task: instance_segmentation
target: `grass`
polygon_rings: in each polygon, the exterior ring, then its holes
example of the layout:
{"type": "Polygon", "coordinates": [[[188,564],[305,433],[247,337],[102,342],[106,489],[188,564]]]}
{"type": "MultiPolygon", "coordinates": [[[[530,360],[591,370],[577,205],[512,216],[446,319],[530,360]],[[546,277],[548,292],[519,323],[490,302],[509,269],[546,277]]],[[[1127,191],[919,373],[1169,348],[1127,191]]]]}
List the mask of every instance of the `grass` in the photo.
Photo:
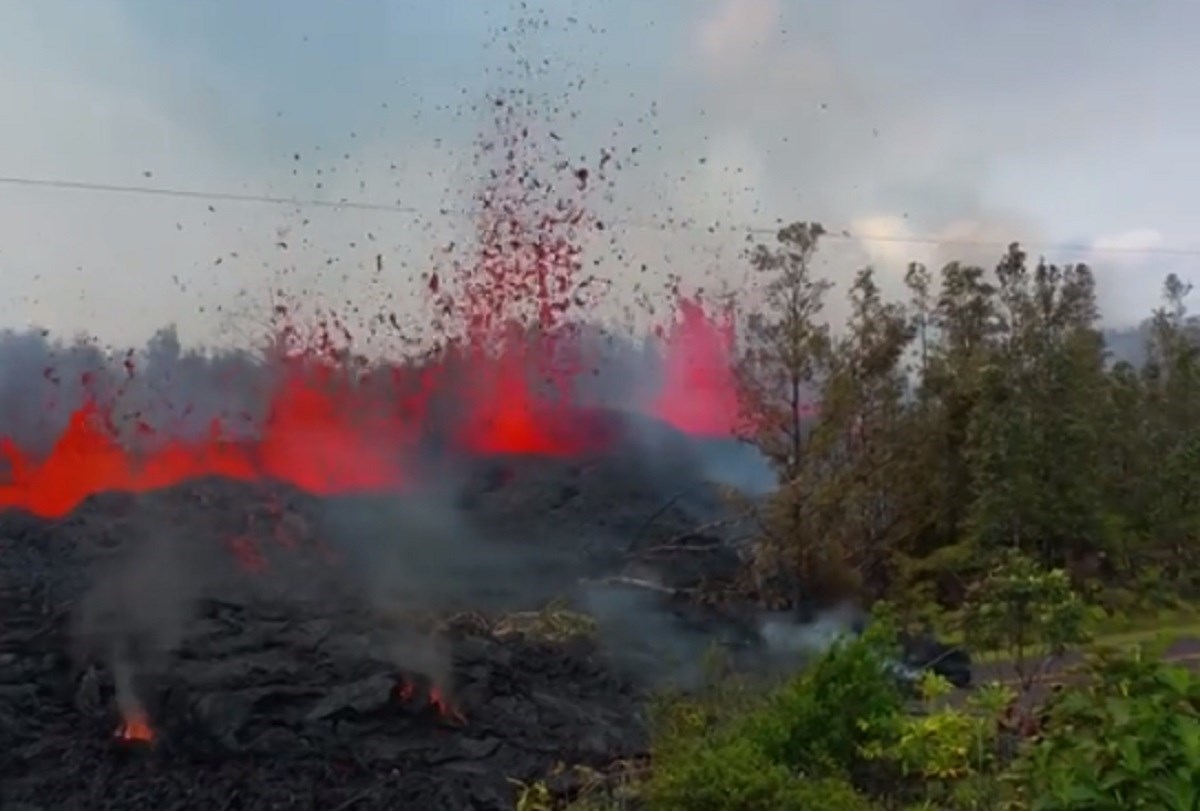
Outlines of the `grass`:
{"type": "MultiPolygon", "coordinates": [[[[1164,640],[1169,644],[1188,638],[1200,638],[1200,614],[1191,609],[1163,613],[1152,618],[1146,617],[1136,620],[1106,625],[1102,623],[1092,638],[1091,645],[1105,647],[1130,647],[1164,640]]],[[[1013,658],[1006,650],[972,652],[972,660],[984,664],[1001,664],[1009,661],[1013,658]]],[[[1027,652],[1027,656],[1035,658],[1047,652],[1035,646],[1027,652]]]]}

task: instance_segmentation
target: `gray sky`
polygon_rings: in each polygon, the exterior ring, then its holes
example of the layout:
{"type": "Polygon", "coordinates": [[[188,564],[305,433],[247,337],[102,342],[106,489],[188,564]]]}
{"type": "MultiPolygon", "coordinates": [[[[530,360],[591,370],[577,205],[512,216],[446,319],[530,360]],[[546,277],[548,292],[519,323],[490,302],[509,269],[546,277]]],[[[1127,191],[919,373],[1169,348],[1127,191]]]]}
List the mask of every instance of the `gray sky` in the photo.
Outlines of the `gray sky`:
{"type": "MultiPolygon", "coordinates": [[[[439,210],[464,208],[480,183],[471,145],[487,120],[476,106],[488,90],[514,76],[509,44],[551,64],[546,86],[584,79],[568,96],[576,116],[560,126],[569,154],[638,147],[641,160],[618,172],[601,216],[650,223],[673,219],[741,226],[804,218],[887,241],[837,240],[825,254],[830,272],[843,278],[869,260],[894,280],[908,260],[994,259],[999,248],[905,242],[909,238],[996,242],[1022,238],[1057,261],[1091,260],[1099,272],[1106,315],[1114,324],[1136,322],[1155,304],[1162,277],[1171,270],[1191,275],[1195,257],[1121,251],[1165,247],[1200,248],[1200,217],[1191,199],[1200,179],[1200,53],[1194,48],[1200,5],[1188,0],[1013,0],[1009,2],[732,0],[545,0],[547,27],[534,33],[496,35],[515,22],[515,3],[469,0],[436,3],[413,0],[205,0],[41,0],[0,5],[0,175],[305,198],[350,199],[414,206],[419,215],[214,203],[0,185],[0,326],[39,323],[63,334],[84,331],[118,343],[137,342],[172,321],[190,341],[228,340],[230,327],[265,313],[266,290],[281,284],[311,297],[371,305],[390,292],[416,324],[415,280],[442,244],[467,236],[468,221],[439,210]],[[385,256],[384,278],[371,275],[376,252],[385,256]],[[1067,242],[1084,250],[1043,250],[1067,242]]],[[[742,280],[744,232],[616,226],[589,244],[589,259],[630,286],[640,264],[699,283],[742,280]]]]}

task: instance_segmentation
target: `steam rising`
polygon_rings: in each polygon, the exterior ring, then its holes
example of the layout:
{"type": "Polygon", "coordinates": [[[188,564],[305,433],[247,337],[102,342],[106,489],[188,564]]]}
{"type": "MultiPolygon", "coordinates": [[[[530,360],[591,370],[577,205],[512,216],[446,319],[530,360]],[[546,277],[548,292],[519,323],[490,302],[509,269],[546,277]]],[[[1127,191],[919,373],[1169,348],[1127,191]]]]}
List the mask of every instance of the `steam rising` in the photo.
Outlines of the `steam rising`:
{"type": "Polygon", "coordinates": [[[90,587],[79,604],[76,617],[76,657],[81,663],[96,660],[104,662],[113,676],[117,704],[126,722],[144,721],[146,714],[138,686],[141,677],[164,672],[170,657],[184,637],[197,598],[206,590],[206,581],[214,571],[209,561],[196,554],[202,549],[188,538],[181,529],[157,508],[142,504],[133,506],[129,520],[117,529],[109,543],[113,545],[92,564],[90,587]]]}

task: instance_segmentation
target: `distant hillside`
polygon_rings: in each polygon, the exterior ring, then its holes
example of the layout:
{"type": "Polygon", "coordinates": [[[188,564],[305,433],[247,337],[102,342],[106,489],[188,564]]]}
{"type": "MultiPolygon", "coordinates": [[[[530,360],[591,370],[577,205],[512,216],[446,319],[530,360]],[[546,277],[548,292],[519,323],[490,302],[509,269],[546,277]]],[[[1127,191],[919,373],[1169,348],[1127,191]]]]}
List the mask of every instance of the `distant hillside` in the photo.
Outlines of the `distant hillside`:
{"type": "Polygon", "coordinates": [[[1143,365],[1147,356],[1147,344],[1149,337],[1149,322],[1144,322],[1140,326],[1121,329],[1104,329],[1104,337],[1113,362],[1125,361],[1135,366],[1143,365]]]}
{"type": "MultiPolygon", "coordinates": [[[[1120,329],[1106,329],[1103,333],[1113,362],[1125,361],[1135,366],[1143,365],[1147,357],[1147,348],[1150,335],[1151,322],[1147,319],[1138,326],[1120,329]]],[[[1192,316],[1187,322],[1196,344],[1200,346],[1200,317],[1192,316]]]]}

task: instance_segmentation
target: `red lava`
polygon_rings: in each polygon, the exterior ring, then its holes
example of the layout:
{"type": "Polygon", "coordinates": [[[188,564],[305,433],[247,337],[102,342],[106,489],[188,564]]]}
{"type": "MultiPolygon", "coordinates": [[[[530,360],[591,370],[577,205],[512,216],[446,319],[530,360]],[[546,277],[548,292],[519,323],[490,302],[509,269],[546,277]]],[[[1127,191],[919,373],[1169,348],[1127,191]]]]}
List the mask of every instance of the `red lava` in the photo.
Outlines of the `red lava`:
{"type": "Polygon", "coordinates": [[[115,734],[116,739],[125,742],[147,744],[154,742],[154,734],[145,715],[139,711],[133,713],[122,721],[115,734]]]}
{"type": "MultiPolygon", "coordinates": [[[[465,725],[467,721],[466,717],[447,699],[439,688],[435,685],[429,687],[427,696],[429,704],[442,720],[459,725],[465,725]]],[[[393,693],[394,699],[401,704],[405,704],[417,697],[417,688],[412,682],[401,680],[396,683],[393,693]]]]}
{"type": "Polygon", "coordinates": [[[697,299],[679,301],[679,319],[668,333],[663,386],[652,407],[653,415],[689,434],[721,438],[734,436],[737,432],[741,408],[733,354],[735,325],[732,313],[725,313],[720,320],[714,319],[697,299]]]}
{"type": "MultiPolygon", "coordinates": [[[[110,407],[98,398],[89,399],[74,412],[49,453],[40,457],[24,450],[16,437],[0,437],[0,460],[8,463],[9,479],[0,479],[0,508],[21,508],[43,517],[61,517],[90,495],[105,491],[143,492],[210,475],[243,481],[279,481],[317,495],[397,490],[412,484],[412,471],[403,461],[428,428],[430,399],[451,397],[466,408],[453,440],[461,449],[478,455],[509,454],[572,456],[596,450],[603,440],[586,414],[556,391],[538,392],[530,382],[529,366],[546,358],[528,358],[529,350],[513,346],[496,351],[475,350],[465,356],[466,367],[456,383],[434,372],[433,362],[423,368],[395,367],[387,386],[362,386],[316,359],[291,364],[273,392],[258,439],[237,441],[221,423],[214,423],[207,438],[195,442],[160,436],[150,451],[133,452],[121,443],[110,407]]],[[[683,302],[678,326],[666,333],[663,388],[647,410],[654,416],[687,433],[706,436],[730,436],[738,416],[738,396],[730,363],[732,327],[708,317],[697,302],[683,302]]]]}

